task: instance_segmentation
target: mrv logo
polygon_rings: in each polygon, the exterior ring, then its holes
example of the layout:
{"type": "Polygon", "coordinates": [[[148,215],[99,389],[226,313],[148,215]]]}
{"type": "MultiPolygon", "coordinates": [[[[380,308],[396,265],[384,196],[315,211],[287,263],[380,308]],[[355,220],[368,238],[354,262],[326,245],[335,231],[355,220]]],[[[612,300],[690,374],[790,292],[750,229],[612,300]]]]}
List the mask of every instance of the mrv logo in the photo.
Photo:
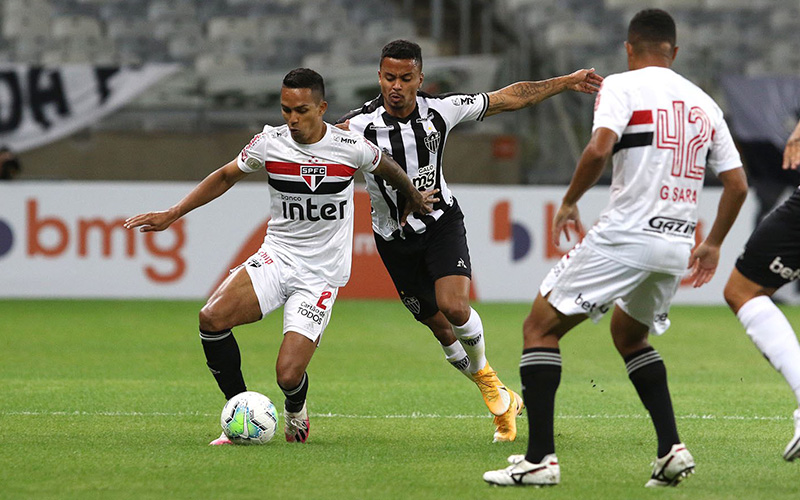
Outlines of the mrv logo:
{"type": "Polygon", "coordinates": [[[294,220],[307,220],[311,221],[343,219],[345,216],[345,208],[347,205],[347,200],[343,200],[337,203],[327,203],[320,205],[314,204],[309,197],[303,202],[302,198],[298,196],[290,196],[282,195],[282,213],[284,218],[294,220]]]}
{"type": "Polygon", "coordinates": [[[796,269],[796,270],[788,267],[783,264],[780,256],[776,256],[772,262],[769,267],[770,271],[789,281],[793,281],[800,278],[800,268],[796,269]]]}
{"type": "Polygon", "coordinates": [[[696,222],[666,217],[654,217],[649,220],[648,225],[644,230],[650,232],[654,232],[664,234],[673,234],[673,235],[690,237],[694,234],[696,227],[696,222]]]}

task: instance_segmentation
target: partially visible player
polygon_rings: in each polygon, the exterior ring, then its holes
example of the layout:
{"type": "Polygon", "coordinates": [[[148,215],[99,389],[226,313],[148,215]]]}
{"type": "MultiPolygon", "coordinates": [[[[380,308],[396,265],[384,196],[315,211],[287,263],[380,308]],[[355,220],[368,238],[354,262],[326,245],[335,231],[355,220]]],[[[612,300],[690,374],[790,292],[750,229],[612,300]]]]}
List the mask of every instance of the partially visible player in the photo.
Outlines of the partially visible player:
{"type": "Polygon", "coordinates": [[[668,310],[688,263],[695,288],[709,282],[717,267],[721,245],[737,215],[748,191],[739,156],[718,105],[702,90],[670,69],[677,53],[675,24],[670,14],[652,8],[638,12],[630,22],[626,46],[629,71],[607,77],[597,97],[592,136],[581,157],[569,187],[554,218],[552,240],[558,245],[562,231],[569,240],[568,225],[573,224],[582,232],[577,202],[600,176],[610,156],[613,164],[610,202],[588,234],[546,276],[523,327],[524,347],[520,365],[524,400],[528,410],[529,440],[526,454],[509,456],[510,467],[484,473],[484,481],[499,485],[554,485],[560,483],[560,468],[555,451],[553,429],[555,397],[561,376],[560,339],[586,318],[598,319],[615,305],[611,321],[611,337],[625,364],[627,373],[654,424],[658,443],[652,476],[645,486],[673,486],[694,469],[694,459],[679,439],[663,360],[647,340],[650,334],[660,335],[669,328],[668,310]],[[716,216],[707,238],[693,252],[698,204],[706,168],[710,168],[724,185],[716,216]]]}
{"type": "MultiPolygon", "coordinates": [[[[782,286],[800,278],[800,186],[790,197],[761,221],[749,239],[730,276],[724,291],[726,301],[746,330],[747,334],[764,356],[785,379],[794,393],[800,407],[800,345],[791,324],[770,298],[782,286]]],[[[797,169],[800,164],[800,121],[786,143],[782,165],[784,169],[797,169]]],[[[800,457],[800,408],[794,409],[794,436],[783,451],[783,458],[789,462],[800,457]]]]}
{"type": "Polygon", "coordinates": [[[430,214],[409,217],[406,227],[400,227],[398,219],[406,202],[405,197],[374,176],[364,174],[372,207],[372,225],[377,249],[403,303],[417,320],[427,326],[438,341],[447,361],[477,385],[487,406],[494,417],[494,442],[513,441],[516,436],[516,418],[522,410],[522,398],[503,384],[486,358],[484,330],[480,316],[469,304],[471,265],[463,214],[444,177],[443,154],[449,133],[457,124],[524,108],[567,90],[595,93],[603,79],[592,70],[585,69],[543,81],[521,81],[488,93],[431,95],[419,91],[424,79],[421,48],[418,44],[405,40],[394,40],[383,47],[378,72],[381,95],[339,120],[391,154],[418,188],[441,190],[441,199],[430,214]]]}
{"type": "MultiPolygon", "coordinates": [[[[247,390],[241,370],[240,350],[231,330],[235,326],[257,321],[284,305],[283,339],[276,362],[277,383],[285,395],[285,437],[288,442],[305,442],[310,434],[306,398],[309,382],[306,369],[328,323],[338,290],[348,282],[351,267],[353,228],[353,176],[358,170],[379,176],[408,197],[409,205],[403,217],[411,212],[428,213],[436,199],[433,192],[420,193],[397,164],[362,137],[336,128],[322,121],[327,105],[322,77],[312,70],[301,68],[290,71],[284,78],[281,93],[281,110],[286,124],[278,127],[264,126],[235,159],[209,175],[177,204],[165,211],[144,213],[130,218],[124,223],[127,228],[141,227],[141,231],[161,231],[190,211],[217,198],[248,174],[265,168],[268,175],[270,204],[270,221],[262,247],[244,263],[231,271],[230,275],[213,293],[199,314],[200,335],[208,366],[226,399],[247,390]]],[[[211,445],[231,443],[224,434],[211,445]]]]}

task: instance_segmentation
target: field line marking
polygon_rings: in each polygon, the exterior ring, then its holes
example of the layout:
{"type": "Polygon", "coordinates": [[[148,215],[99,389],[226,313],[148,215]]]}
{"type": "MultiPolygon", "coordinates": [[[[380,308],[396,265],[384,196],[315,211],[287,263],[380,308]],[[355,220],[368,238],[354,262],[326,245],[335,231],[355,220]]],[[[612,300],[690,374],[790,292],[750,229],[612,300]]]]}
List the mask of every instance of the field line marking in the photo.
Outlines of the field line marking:
{"type": "MultiPolygon", "coordinates": [[[[202,412],[147,412],[93,411],[0,411],[0,416],[95,416],[118,417],[174,417],[189,416],[214,417],[218,415],[202,412]]],[[[371,419],[479,419],[488,418],[490,414],[465,414],[447,415],[432,413],[414,412],[407,414],[363,415],[333,413],[312,413],[313,418],[371,419]]],[[[773,421],[790,420],[792,416],[735,415],[690,414],[676,415],[676,419],[685,420],[723,420],[746,421],[773,421]]],[[[643,414],[598,414],[556,415],[555,419],[594,420],[620,420],[649,419],[649,415],[643,414]]]]}

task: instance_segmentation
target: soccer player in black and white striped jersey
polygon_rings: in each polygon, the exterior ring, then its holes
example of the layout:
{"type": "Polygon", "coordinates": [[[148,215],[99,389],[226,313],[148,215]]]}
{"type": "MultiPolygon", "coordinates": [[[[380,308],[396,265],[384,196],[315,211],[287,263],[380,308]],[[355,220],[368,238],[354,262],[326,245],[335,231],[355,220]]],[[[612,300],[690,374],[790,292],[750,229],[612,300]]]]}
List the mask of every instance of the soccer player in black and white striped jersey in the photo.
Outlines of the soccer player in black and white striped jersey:
{"type": "Polygon", "coordinates": [[[372,206],[372,224],[378,251],[393,281],[402,301],[415,317],[429,328],[440,343],[448,361],[478,385],[486,404],[495,417],[494,441],[513,441],[516,436],[516,418],[524,406],[520,396],[504,386],[486,360],[481,318],[469,303],[471,267],[462,212],[444,177],[442,161],[444,147],[450,130],[459,123],[530,106],[566,90],[595,93],[603,79],[591,69],[583,69],[568,75],[541,81],[518,82],[493,92],[473,94],[460,93],[434,96],[419,91],[423,81],[421,49],[416,43],[398,39],[383,47],[378,74],[382,94],[339,120],[352,130],[359,133],[391,155],[403,169],[419,190],[439,190],[439,200],[430,214],[409,216],[406,227],[400,227],[399,219],[407,200],[378,176],[364,173],[372,206]]]}

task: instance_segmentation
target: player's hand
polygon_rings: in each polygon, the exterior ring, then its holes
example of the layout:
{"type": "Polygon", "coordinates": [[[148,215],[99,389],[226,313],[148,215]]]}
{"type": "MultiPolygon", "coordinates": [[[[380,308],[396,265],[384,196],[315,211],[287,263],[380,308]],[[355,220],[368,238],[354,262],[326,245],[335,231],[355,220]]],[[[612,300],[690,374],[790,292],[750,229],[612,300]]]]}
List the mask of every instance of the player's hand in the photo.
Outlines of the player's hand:
{"type": "Polygon", "coordinates": [[[691,271],[688,277],[693,287],[697,288],[709,282],[714,275],[719,261],[720,254],[720,250],[719,246],[712,245],[704,241],[697,246],[690,256],[688,267],[691,271]]]}
{"type": "Polygon", "coordinates": [[[584,234],[584,229],[580,219],[579,211],[577,205],[567,204],[562,204],[554,217],[551,238],[553,243],[559,247],[562,232],[567,241],[571,241],[569,231],[571,225],[579,237],[584,234]]]}
{"type": "Polygon", "coordinates": [[[349,127],[350,121],[349,119],[344,122],[335,124],[334,126],[342,130],[348,131],[350,130],[349,127]]]}
{"type": "Polygon", "coordinates": [[[439,198],[435,196],[441,190],[437,189],[432,190],[422,191],[415,191],[419,196],[415,195],[413,199],[407,200],[404,211],[400,221],[401,226],[405,226],[408,215],[412,212],[423,215],[433,212],[433,204],[439,201],[439,198]]]}
{"type": "Polygon", "coordinates": [[[568,89],[578,92],[589,93],[589,94],[598,92],[603,81],[603,77],[595,73],[595,68],[589,69],[582,69],[574,72],[568,76],[569,80],[568,89]]]}
{"type": "Polygon", "coordinates": [[[782,166],[784,170],[794,169],[795,171],[800,165],[800,137],[793,137],[795,138],[790,138],[786,145],[783,156],[783,161],[782,166]]]}
{"type": "Polygon", "coordinates": [[[178,217],[170,210],[165,211],[161,211],[144,213],[128,218],[123,225],[126,229],[131,229],[139,227],[139,232],[162,231],[170,226],[178,217]]]}

